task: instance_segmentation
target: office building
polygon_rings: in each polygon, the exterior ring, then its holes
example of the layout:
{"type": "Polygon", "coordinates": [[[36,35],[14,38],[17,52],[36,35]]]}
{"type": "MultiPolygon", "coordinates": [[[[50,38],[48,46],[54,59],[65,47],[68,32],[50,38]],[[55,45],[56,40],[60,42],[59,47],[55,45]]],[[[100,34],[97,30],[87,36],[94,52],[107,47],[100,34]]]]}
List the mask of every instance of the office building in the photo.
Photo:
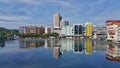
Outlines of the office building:
{"type": "Polygon", "coordinates": [[[83,33],[84,29],[83,25],[79,24],[75,24],[77,25],[73,25],[74,35],[79,35],[83,36],[83,33]]]}
{"type": "Polygon", "coordinates": [[[86,27],[86,37],[92,37],[92,23],[87,22],[85,25],[86,27]]]}
{"type": "Polygon", "coordinates": [[[64,28],[63,26],[61,30],[62,34],[61,32],[62,36],[73,36],[74,34],[74,32],[73,27],[69,26],[64,26],[64,28]]]}
{"type": "Polygon", "coordinates": [[[62,18],[59,13],[57,13],[53,15],[53,32],[58,33],[60,35],[61,35],[61,31],[60,22],[62,19],[62,18]]]}
{"type": "Polygon", "coordinates": [[[24,34],[31,34],[29,33],[36,34],[42,34],[46,31],[45,30],[43,26],[39,27],[35,26],[22,26],[20,27],[19,28],[19,33],[24,34]]]}
{"type": "Polygon", "coordinates": [[[24,34],[28,33],[27,32],[27,27],[26,26],[23,26],[19,27],[19,33],[24,34]]]}
{"type": "Polygon", "coordinates": [[[60,21],[60,26],[61,28],[67,26],[69,26],[69,22],[65,20],[62,19],[62,21],[60,21]]]}
{"type": "Polygon", "coordinates": [[[107,35],[107,40],[111,40],[117,42],[115,41],[120,41],[120,20],[108,20],[106,21],[107,35]]]}
{"type": "Polygon", "coordinates": [[[52,33],[52,27],[50,26],[46,26],[45,29],[45,33],[52,33]]]}
{"type": "Polygon", "coordinates": [[[62,18],[59,13],[57,13],[53,15],[53,27],[56,28],[60,28],[60,22],[62,19],[62,18]]]}

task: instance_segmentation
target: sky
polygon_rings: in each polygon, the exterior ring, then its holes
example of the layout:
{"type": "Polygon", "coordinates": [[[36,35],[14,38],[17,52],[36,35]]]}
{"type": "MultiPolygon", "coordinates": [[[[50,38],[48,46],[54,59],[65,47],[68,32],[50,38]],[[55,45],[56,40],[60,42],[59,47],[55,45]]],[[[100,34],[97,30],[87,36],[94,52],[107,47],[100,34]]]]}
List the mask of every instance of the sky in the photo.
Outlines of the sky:
{"type": "Polygon", "coordinates": [[[95,25],[100,26],[104,26],[107,19],[108,20],[120,20],[120,0],[0,0],[0,27],[3,27],[11,29],[18,29],[20,25],[21,26],[29,26],[33,25],[40,26],[52,26],[53,20],[53,14],[58,13],[60,13],[64,20],[68,20],[71,25],[76,24],[84,24],[88,21],[93,23],[95,25]]]}

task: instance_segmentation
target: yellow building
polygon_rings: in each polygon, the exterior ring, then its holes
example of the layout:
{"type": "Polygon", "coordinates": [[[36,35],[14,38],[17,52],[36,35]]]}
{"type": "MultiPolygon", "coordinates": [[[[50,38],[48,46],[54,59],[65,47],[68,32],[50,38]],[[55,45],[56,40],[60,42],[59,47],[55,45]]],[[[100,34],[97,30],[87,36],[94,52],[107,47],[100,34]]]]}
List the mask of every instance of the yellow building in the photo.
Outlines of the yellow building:
{"type": "Polygon", "coordinates": [[[92,37],[92,23],[86,23],[86,36],[88,37],[92,37]]]}

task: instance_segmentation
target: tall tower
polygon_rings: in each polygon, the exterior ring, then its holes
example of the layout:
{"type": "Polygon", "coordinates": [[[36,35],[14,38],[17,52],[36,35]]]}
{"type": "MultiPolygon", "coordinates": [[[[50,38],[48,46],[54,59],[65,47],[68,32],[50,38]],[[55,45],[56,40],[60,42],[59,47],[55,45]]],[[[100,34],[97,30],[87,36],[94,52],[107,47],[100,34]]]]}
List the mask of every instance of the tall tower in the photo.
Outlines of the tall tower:
{"type": "Polygon", "coordinates": [[[88,37],[92,37],[92,23],[87,22],[86,25],[86,36],[88,37]]]}
{"type": "Polygon", "coordinates": [[[64,27],[69,25],[69,22],[65,20],[62,19],[60,22],[60,27],[63,27],[64,25],[64,27]]]}
{"type": "Polygon", "coordinates": [[[59,13],[55,13],[53,16],[53,28],[60,28],[60,22],[62,19],[62,18],[59,13]]]}

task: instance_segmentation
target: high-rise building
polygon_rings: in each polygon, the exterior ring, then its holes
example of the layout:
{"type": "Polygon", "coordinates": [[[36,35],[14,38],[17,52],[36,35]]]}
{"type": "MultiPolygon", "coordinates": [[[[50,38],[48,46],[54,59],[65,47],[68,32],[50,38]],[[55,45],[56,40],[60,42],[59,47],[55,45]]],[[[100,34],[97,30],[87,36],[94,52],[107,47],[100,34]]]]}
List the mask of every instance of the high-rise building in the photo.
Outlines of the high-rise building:
{"type": "Polygon", "coordinates": [[[62,21],[60,21],[60,27],[64,27],[69,25],[69,22],[65,20],[62,19],[62,21]]]}
{"type": "Polygon", "coordinates": [[[83,35],[83,31],[84,29],[82,25],[81,24],[77,24],[73,26],[74,28],[74,34],[77,35],[83,35]]]}
{"type": "Polygon", "coordinates": [[[64,26],[63,28],[62,26],[61,33],[62,31],[62,36],[70,36],[74,35],[74,31],[72,27],[70,26],[64,26]]]}
{"type": "Polygon", "coordinates": [[[87,22],[85,25],[86,25],[86,36],[88,37],[92,37],[92,23],[87,22]]]}
{"type": "Polygon", "coordinates": [[[120,41],[120,20],[108,20],[106,21],[107,35],[107,40],[118,41],[120,41]]]}
{"type": "Polygon", "coordinates": [[[62,19],[62,18],[59,13],[57,13],[53,15],[53,27],[56,28],[60,28],[60,22],[62,19]]]}

